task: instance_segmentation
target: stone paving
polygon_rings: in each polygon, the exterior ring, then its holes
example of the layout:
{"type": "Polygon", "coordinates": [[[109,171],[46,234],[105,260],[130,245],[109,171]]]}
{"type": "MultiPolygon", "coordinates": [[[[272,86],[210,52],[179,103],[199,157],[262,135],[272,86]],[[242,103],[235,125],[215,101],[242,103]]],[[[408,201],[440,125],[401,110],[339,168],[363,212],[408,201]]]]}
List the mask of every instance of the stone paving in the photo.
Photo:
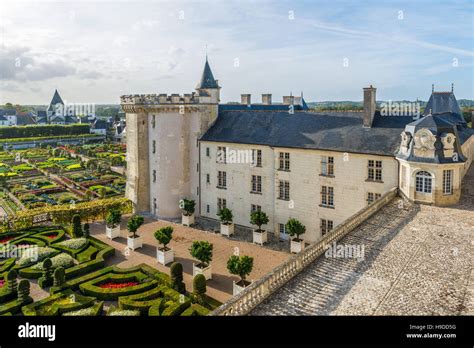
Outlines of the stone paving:
{"type": "Polygon", "coordinates": [[[275,250],[234,239],[229,239],[216,233],[188,227],[168,221],[159,220],[157,221],[147,217],[143,226],[139,229],[138,234],[143,237],[144,247],[135,251],[129,251],[127,256],[125,252],[127,240],[126,219],[124,217],[121,226],[122,237],[117,238],[112,241],[106,238],[104,224],[91,224],[91,235],[103,241],[116,248],[116,255],[106,261],[108,265],[116,265],[123,268],[145,263],[169,275],[169,265],[165,266],[158,264],[156,257],[156,250],[157,242],[153,235],[154,231],[169,224],[174,227],[173,239],[168,246],[175,251],[175,261],[182,263],[184,272],[184,281],[188,290],[192,291],[192,264],[198,262],[189,255],[189,248],[194,240],[207,240],[213,244],[213,257],[212,264],[213,279],[207,282],[207,294],[222,303],[232,297],[232,281],[239,279],[227,272],[227,259],[237,251],[242,255],[254,256],[254,265],[253,270],[249,277],[250,280],[256,280],[272,270],[290,257],[289,248],[285,252],[275,250]]]}
{"type": "Polygon", "coordinates": [[[474,315],[474,281],[473,277],[474,239],[474,165],[464,179],[462,196],[459,204],[449,207],[437,207],[406,203],[399,197],[340,241],[342,245],[363,245],[365,253],[364,260],[349,258],[330,258],[322,256],[252,311],[251,315],[474,315]]]}

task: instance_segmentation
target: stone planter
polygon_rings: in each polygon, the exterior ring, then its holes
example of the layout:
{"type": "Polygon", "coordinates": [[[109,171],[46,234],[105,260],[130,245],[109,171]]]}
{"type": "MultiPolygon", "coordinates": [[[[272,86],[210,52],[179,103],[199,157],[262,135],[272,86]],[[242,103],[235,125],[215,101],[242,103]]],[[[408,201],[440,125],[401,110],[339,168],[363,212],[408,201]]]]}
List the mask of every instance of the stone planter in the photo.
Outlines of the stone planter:
{"type": "Polygon", "coordinates": [[[106,226],[106,237],[109,239],[113,240],[113,239],[121,236],[121,232],[120,227],[121,226],[111,227],[106,226]]]}
{"type": "Polygon", "coordinates": [[[169,249],[165,251],[159,248],[157,248],[157,258],[158,262],[162,264],[162,265],[166,265],[173,262],[174,260],[174,254],[173,250],[169,249]]]}
{"type": "Polygon", "coordinates": [[[194,214],[188,216],[183,214],[182,217],[182,225],[187,226],[192,226],[190,225],[194,224],[195,220],[194,214]]]}
{"type": "Polygon", "coordinates": [[[251,284],[252,283],[250,283],[245,286],[239,285],[234,281],[233,282],[233,296],[235,296],[239,294],[241,292],[247,287],[251,284]]]}
{"type": "Polygon", "coordinates": [[[262,245],[267,242],[268,238],[267,232],[266,230],[256,231],[258,230],[253,230],[253,243],[257,244],[262,245]]]}
{"type": "Polygon", "coordinates": [[[304,240],[301,239],[299,240],[292,239],[290,243],[290,249],[291,253],[298,253],[304,250],[305,246],[305,244],[304,240]]]}
{"type": "Polygon", "coordinates": [[[229,224],[225,224],[221,223],[220,227],[220,231],[221,235],[228,236],[234,234],[234,225],[233,223],[229,224]]]}
{"type": "Polygon", "coordinates": [[[143,240],[141,236],[137,236],[137,238],[127,237],[127,245],[129,249],[134,250],[139,249],[137,248],[142,248],[143,244],[143,240]]]}
{"type": "Polygon", "coordinates": [[[208,280],[212,279],[212,266],[210,265],[204,268],[202,268],[197,265],[193,263],[193,278],[198,274],[202,274],[205,276],[206,280],[208,280]]]}

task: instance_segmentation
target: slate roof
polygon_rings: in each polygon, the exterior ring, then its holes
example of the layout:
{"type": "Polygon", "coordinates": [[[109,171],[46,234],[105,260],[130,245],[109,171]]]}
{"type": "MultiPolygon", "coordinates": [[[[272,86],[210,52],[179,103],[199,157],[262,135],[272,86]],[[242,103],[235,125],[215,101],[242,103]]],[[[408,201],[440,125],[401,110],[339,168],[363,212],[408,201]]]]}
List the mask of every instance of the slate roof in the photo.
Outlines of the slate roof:
{"type": "Polygon", "coordinates": [[[99,119],[95,121],[93,128],[96,129],[105,129],[109,128],[107,126],[107,122],[105,120],[101,120],[99,119]]]}
{"type": "Polygon", "coordinates": [[[47,111],[54,111],[53,105],[60,104],[64,105],[64,103],[57,90],[58,89],[56,89],[52,99],[49,106],[48,107],[47,111]]]}
{"type": "Polygon", "coordinates": [[[21,113],[17,114],[17,124],[18,126],[25,125],[29,125],[36,124],[36,122],[34,114],[30,112],[26,112],[28,113],[21,113]]]}
{"type": "Polygon", "coordinates": [[[213,76],[211,69],[208,62],[207,57],[206,59],[205,66],[203,72],[200,82],[196,88],[198,89],[213,88],[219,88],[219,87],[216,81],[213,76]]]}
{"type": "Polygon", "coordinates": [[[17,114],[17,113],[16,109],[0,109],[0,115],[9,116],[13,116],[17,114]]]}
{"type": "Polygon", "coordinates": [[[4,116],[0,114],[0,121],[7,121],[7,120],[4,116]]]}
{"type": "Polygon", "coordinates": [[[346,152],[393,156],[397,153],[400,141],[400,135],[406,125],[414,120],[410,117],[396,116],[380,116],[379,112],[375,116],[373,128],[363,128],[362,113],[358,113],[358,117],[352,113],[327,113],[302,111],[291,114],[287,111],[228,110],[220,108],[219,115],[213,126],[202,136],[201,140],[208,141],[251,144],[279,147],[328,150],[346,152]]]}
{"type": "Polygon", "coordinates": [[[453,92],[432,92],[432,93],[425,108],[424,115],[433,114],[443,114],[450,113],[451,115],[447,116],[451,122],[456,123],[465,123],[461,110],[453,92]]]}

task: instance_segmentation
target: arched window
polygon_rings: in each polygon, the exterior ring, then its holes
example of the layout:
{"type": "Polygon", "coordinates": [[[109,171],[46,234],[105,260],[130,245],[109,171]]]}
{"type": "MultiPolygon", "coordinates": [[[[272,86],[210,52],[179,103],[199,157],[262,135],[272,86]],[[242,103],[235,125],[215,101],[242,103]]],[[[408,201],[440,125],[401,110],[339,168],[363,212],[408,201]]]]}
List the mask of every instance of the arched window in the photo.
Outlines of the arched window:
{"type": "Polygon", "coordinates": [[[431,193],[432,191],[432,176],[429,172],[423,171],[421,171],[416,173],[416,192],[425,193],[431,193]]]}

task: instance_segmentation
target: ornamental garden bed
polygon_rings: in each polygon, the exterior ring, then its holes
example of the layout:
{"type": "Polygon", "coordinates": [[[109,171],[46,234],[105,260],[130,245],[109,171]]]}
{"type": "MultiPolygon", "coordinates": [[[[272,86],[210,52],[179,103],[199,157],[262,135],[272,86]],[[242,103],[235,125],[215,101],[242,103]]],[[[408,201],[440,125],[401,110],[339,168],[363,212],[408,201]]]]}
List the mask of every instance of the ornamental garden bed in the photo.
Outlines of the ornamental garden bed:
{"type": "Polygon", "coordinates": [[[182,294],[172,288],[170,276],[144,264],[125,269],[114,266],[105,266],[105,260],[115,254],[115,249],[92,237],[69,238],[63,228],[54,226],[38,227],[16,232],[0,233],[0,240],[6,241],[0,248],[7,246],[21,246],[40,249],[35,260],[28,256],[8,257],[0,258],[0,315],[11,314],[22,314],[26,316],[94,316],[99,315],[126,316],[130,315],[191,316],[206,315],[221,303],[205,296],[205,305],[199,305],[191,294],[187,293],[182,294]],[[47,284],[40,279],[39,284],[43,283],[50,296],[35,302],[18,300],[15,293],[10,293],[6,276],[9,271],[15,270],[22,279],[37,279],[44,276],[43,262],[47,257],[51,260],[53,270],[60,266],[64,269],[64,282],[47,284]],[[108,301],[108,309],[104,310],[104,301],[108,301]]]}

